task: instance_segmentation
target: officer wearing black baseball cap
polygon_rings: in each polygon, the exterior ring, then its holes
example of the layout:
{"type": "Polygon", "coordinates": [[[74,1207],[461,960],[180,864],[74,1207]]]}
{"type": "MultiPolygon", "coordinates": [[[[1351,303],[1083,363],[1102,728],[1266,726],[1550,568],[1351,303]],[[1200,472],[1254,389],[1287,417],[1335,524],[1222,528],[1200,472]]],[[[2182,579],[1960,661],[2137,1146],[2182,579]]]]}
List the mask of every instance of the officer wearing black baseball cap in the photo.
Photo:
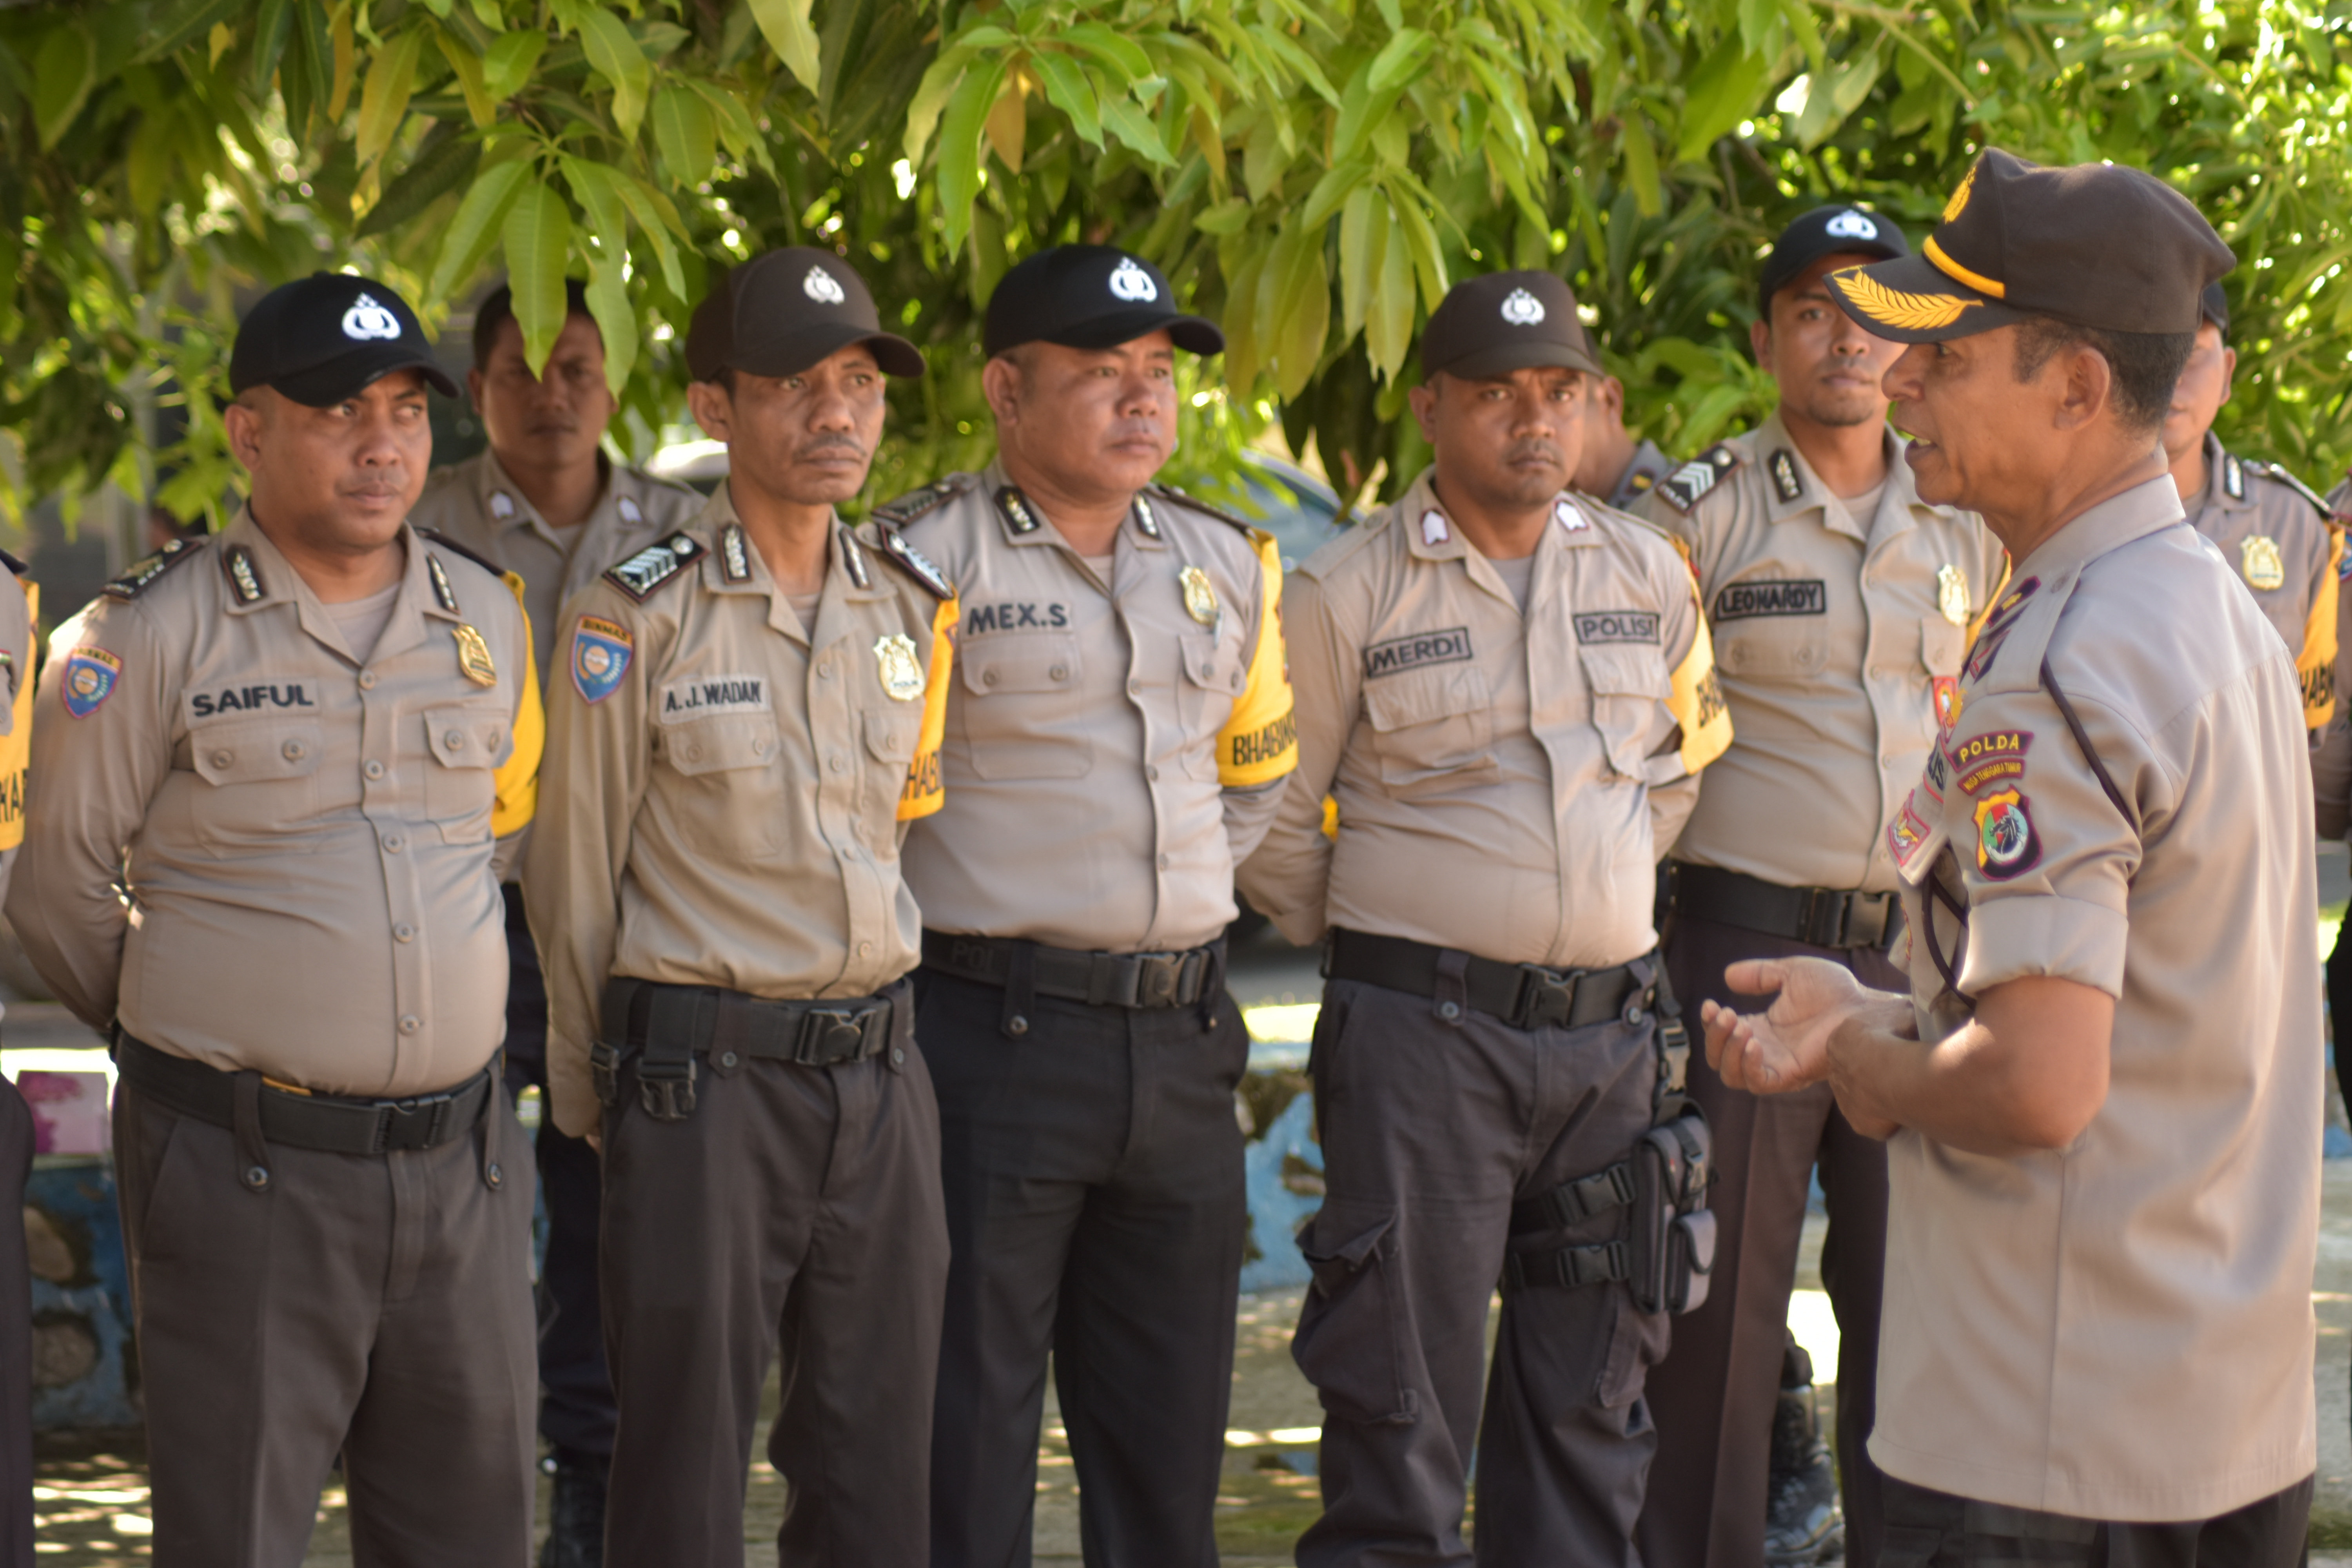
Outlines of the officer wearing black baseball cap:
{"type": "Polygon", "coordinates": [[[1423,368],[1425,377],[1444,373],[1463,379],[1484,379],[1524,368],[1551,366],[1570,368],[1595,375],[1604,374],[1580,319],[1573,294],[1559,278],[1541,270],[1518,270],[1485,275],[1457,283],[1432,314],[1423,338],[1423,368]]]}
{"type": "Polygon", "coordinates": [[[697,382],[715,382],[730,370],[771,377],[795,375],[852,343],[867,346],[880,369],[889,375],[911,378],[925,374],[925,361],[914,344],[882,329],[871,294],[856,271],[830,251],[806,247],[786,247],[763,254],[728,271],[692,313],[686,346],[689,372],[697,382]]]}
{"type": "Polygon", "coordinates": [[[992,359],[1032,341],[1083,349],[1108,349],[1165,330],[1175,346],[1202,356],[1222,353],[1225,342],[1219,329],[1204,319],[1176,310],[1169,280],[1152,262],[1113,247],[1082,245],[1054,247],[1024,259],[1005,274],[991,297],[985,318],[982,346],[992,359]]]}
{"type": "Polygon", "coordinates": [[[1828,256],[1853,256],[1891,260],[1910,254],[1900,227],[1887,218],[1850,204],[1832,204],[1815,207],[1791,221],[1774,242],[1759,277],[1758,316],[1769,321],[1773,296],[1799,278],[1810,266],[1828,256]]]}
{"type": "Polygon", "coordinates": [[[414,368],[443,395],[457,396],[457,385],[438,363],[411,308],[396,290],[377,280],[352,274],[320,272],[270,290],[248,313],[236,334],[229,368],[231,391],[240,396],[255,387],[268,386],[293,401],[315,407],[331,407],[394,372],[414,368]]]}

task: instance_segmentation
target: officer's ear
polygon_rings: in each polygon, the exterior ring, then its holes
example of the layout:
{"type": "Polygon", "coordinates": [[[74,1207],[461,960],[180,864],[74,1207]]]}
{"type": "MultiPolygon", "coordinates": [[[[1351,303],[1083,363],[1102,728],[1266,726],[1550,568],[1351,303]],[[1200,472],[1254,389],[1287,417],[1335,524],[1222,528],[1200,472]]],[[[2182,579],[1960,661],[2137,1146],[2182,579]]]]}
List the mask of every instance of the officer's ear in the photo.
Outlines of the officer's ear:
{"type": "Polygon", "coordinates": [[[2221,403],[2226,405],[2232,399],[2234,374],[2238,362],[2235,349],[2225,344],[2222,351],[2223,384],[2221,403]]]}
{"type": "Polygon", "coordinates": [[[688,387],[689,409],[698,425],[709,438],[724,443],[731,442],[733,400],[730,387],[717,381],[693,381],[688,387]]]}
{"type": "Polygon", "coordinates": [[[1769,371],[1769,363],[1771,335],[1769,321],[1768,316],[1759,318],[1750,323],[1749,334],[1752,353],[1759,366],[1769,371]]]}
{"type": "Polygon", "coordinates": [[[983,368],[982,391],[1000,426],[1017,424],[1022,393],[1025,386],[1025,365],[1017,348],[989,358],[983,368]]]}
{"type": "Polygon", "coordinates": [[[1444,373],[1440,372],[1429,376],[1422,384],[1409,389],[1408,401],[1424,438],[1433,446],[1436,435],[1435,416],[1444,373]]]}
{"type": "Polygon", "coordinates": [[[278,395],[270,387],[251,388],[236,397],[222,412],[224,428],[233,455],[248,474],[257,470],[261,460],[261,442],[268,422],[268,401],[278,395]]]}

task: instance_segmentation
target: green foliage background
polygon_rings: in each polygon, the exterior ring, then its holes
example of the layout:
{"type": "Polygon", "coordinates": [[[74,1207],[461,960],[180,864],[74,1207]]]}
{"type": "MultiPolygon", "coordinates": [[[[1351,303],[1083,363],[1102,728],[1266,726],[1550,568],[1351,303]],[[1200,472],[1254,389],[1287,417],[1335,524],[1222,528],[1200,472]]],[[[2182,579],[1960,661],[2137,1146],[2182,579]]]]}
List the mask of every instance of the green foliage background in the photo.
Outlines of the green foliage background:
{"type": "Polygon", "coordinates": [[[1192,373],[1181,477],[1213,489],[1244,444],[1276,419],[1348,489],[1376,478],[1393,493],[1423,460],[1402,405],[1418,327],[1452,278],[1511,265],[1553,268],[1573,285],[1647,435],[1684,453],[1759,416],[1770,396],[1744,348],[1759,249],[1813,198],[1867,200],[1922,234],[1979,147],[1992,142],[2045,162],[2106,159],[2149,167],[2200,203],[2242,259],[2230,285],[2243,363],[2222,437],[2327,483],[2352,458],[2352,289],[2346,289],[2352,0],[2168,0],[2144,6],[1931,0],[1902,8],[1843,0],[92,0],[0,10],[0,426],[20,448],[0,507],[112,479],[194,516],[235,482],[214,411],[236,300],[260,285],[347,264],[388,278],[437,323],[506,268],[533,356],[552,343],[566,273],[587,279],[639,455],[683,409],[682,324],[714,268],[779,243],[828,244],[853,261],[930,358],[932,375],[900,386],[877,495],[986,455],[976,319],[1004,268],[1040,245],[1084,238],[1125,244],[1161,261],[1192,307],[1223,321],[1230,351],[1192,373]],[[173,447],[149,451],[142,409],[178,408],[173,447]]]}

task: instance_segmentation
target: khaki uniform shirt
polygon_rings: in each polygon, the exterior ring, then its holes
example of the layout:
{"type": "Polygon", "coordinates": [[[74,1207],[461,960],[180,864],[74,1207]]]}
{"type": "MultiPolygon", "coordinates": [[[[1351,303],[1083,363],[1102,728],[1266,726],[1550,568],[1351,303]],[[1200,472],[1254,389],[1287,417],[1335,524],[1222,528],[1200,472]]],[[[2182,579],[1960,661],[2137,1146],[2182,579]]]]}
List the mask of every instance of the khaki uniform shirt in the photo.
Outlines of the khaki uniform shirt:
{"type": "Polygon", "coordinates": [[[942,758],[949,804],[908,837],[906,868],[927,926],[948,932],[1015,938],[1080,951],[1146,952],[1182,950],[1213,942],[1234,918],[1233,868],[1261,838],[1296,752],[1279,616],[1281,571],[1275,542],[1162,489],[1145,491],[1118,531],[1108,584],[1072,551],[1050,520],[992,465],[984,475],[960,474],[881,510],[958,584],[963,606],[942,758]]]}
{"type": "Polygon", "coordinates": [[[1823,485],[1775,414],[1756,429],[1711,449],[1654,489],[1642,513],[1685,542],[1691,553],[1715,640],[1717,668],[1737,735],[1729,750],[1707,769],[1695,809],[1672,853],[1679,860],[1733,870],[1784,886],[1891,891],[1896,873],[1879,833],[1917,776],[1937,728],[1937,692],[1948,704],[1965,656],[1969,624],[2001,583],[2006,553],[1975,515],[1920,501],[1898,436],[1886,434],[1887,477],[1874,515],[1855,518],[1823,485]]]}
{"type": "Polygon", "coordinates": [[[2210,1519],[2301,1481],[2315,1468],[2312,1284],[2318,1216],[2322,1076],[2315,881],[2303,717],[2293,659],[2235,578],[2238,565],[2184,526],[2174,485],[2162,476],[2082,514],[2021,563],[1969,658],[1960,713],[1887,835],[1901,859],[1914,998],[1921,1037],[1940,1040],[1969,1017],[1975,998],[2020,976],[2055,975],[2116,997],[2106,1097],[2084,1132],[2066,1150],[2001,1158],[1968,1153],[1904,1130],[1889,1144],[1891,1186],[1874,1459],[1903,1480],[1979,1500],[2101,1520],[2210,1519]],[[2083,734],[2043,685],[2044,665],[2083,734]]]}
{"type": "Polygon", "coordinates": [[[2333,715],[2338,630],[2337,570],[2342,557],[2342,533],[2307,491],[2272,465],[2241,458],[2226,452],[2210,431],[2203,439],[2208,478],[2202,494],[2184,505],[2196,530],[2217,544],[2291,651],[2295,652],[2307,729],[2322,730],[2333,715]]]}
{"type": "Polygon", "coordinates": [[[1654,442],[1644,439],[1640,444],[1607,500],[1607,504],[1619,510],[1633,511],[1658,482],[1673,473],[1675,466],[1654,442]]]}
{"type": "Polygon", "coordinates": [[[0,551],[0,563],[8,569],[0,581],[0,900],[5,898],[16,851],[24,837],[26,785],[35,689],[34,634],[38,614],[38,587],[24,576],[22,564],[0,551]]]}
{"type": "Polygon", "coordinates": [[[37,971],[82,1020],[224,1070],[257,1069],[278,1081],[331,1093],[399,1097],[451,1088],[480,1069],[502,1042],[508,966],[496,843],[530,820],[542,719],[520,586],[401,530],[405,565],[390,617],[369,658],[353,658],[327,609],[246,512],[212,541],[181,543],[135,567],[55,634],[39,695],[26,839],[7,910],[37,971]]]}
{"type": "Polygon", "coordinates": [[[577,1136],[597,1125],[589,1064],[605,980],[615,975],[677,984],[719,986],[772,1000],[867,996],[919,962],[920,920],[898,866],[906,823],[940,806],[937,754],[952,658],[953,593],[890,557],[879,531],[835,529],[814,629],[803,626],[744,532],[723,485],[691,527],[665,536],[593,582],[564,606],[568,671],[551,686],[546,782],[524,882],[531,925],[541,936],[550,1005],[550,1074],[556,1125],[577,1136]]]}
{"type": "Polygon", "coordinates": [[[635,468],[608,464],[604,488],[585,521],[561,531],[550,526],[488,449],[471,458],[434,471],[410,520],[415,527],[433,530],[524,580],[524,602],[533,627],[536,661],[542,687],[551,689],[555,673],[551,667],[562,606],[602,572],[656,537],[688,524],[701,512],[703,498],[689,489],[654,478],[635,468]]]}
{"type": "Polygon", "coordinates": [[[1671,841],[1689,809],[1699,770],[1722,752],[1731,735],[1689,573],[1671,543],[1648,526],[1582,497],[1562,495],[1535,553],[1527,610],[1452,522],[1425,472],[1401,499],[1301,564],[1288,610],[1301,761],[1265,845],[1243,869],[1243,890],[1294,942],[1313,942],[1329,926],[1401,936],[1500,961],[1585,967],[1615,965],[1650,951],[1657,845],[1671,841]],[[1321,801],[1337,798],[1336,840],[1323,833],[1321,801]]]}

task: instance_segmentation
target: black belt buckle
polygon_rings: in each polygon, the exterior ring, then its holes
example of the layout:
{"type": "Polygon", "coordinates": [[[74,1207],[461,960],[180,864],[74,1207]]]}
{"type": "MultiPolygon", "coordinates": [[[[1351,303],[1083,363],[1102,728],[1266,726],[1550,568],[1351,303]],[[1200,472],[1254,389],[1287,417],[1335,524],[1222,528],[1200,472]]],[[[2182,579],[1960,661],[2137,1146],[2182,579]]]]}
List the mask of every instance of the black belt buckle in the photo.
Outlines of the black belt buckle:
{"type": "Polygon", "coordinates": [[[1136,985],[1132,1005],[1142,1007],[1171,1007],[1182,1005],[1186,963],[1193,955],[1188,952],[1157,952],[1134,954],[1136,985]]]}
{"type": "Polygon", "coordinates": [[[1814,946],[1835,948],[1844,945],[1845,927],[1847,923],[1847,895],[1838,890],[1814,888],[1805,889],[1805,904],[1801,919],[1800,939],[1814,946]]]}
{"type": "Polygon", "coordinates": [[[1849,896],[1843,945],[1858,947],[1880,947],[1886,942],[1895,897],[1892,893],[1872,894],[1855,893],[1849,896]]]}
{"type": "Polygon", "coordinates": [[[637,1074],[641,1105],[647,1115],[657,1121],[671,1122],[685,1121],[696,1108],[696,1065],[691,1054],[677,1058],[656,1058],[648,1054],[638,1058],[637,1074]]]}
{"type": "Polygon", "coordinates": [[[1558,971],[1530,963],[1518,965],[1522,976],[1509,1023],[1522,1029],[1565,1026],[1572,1016],[1577,987],[1582,976],[1582,971],[1558,971]]]}
{"type": "Polygon", "coordinates": [[[794,1045],[793,1062],[803,1066],[828,1066],[844,1061],[858,1059],[864,1049],[869,1020],[880,1008],[811,1007],[803,1012],[794,1045]]]}
{"type": "Polygon", "coordinates": [[[456,1096],[446,1093],[409,1100],[381,1101],[375,1105],[375,1125],[371,1142],[371,1153],[425,1150],[436,1146],[456,1096]]]}

